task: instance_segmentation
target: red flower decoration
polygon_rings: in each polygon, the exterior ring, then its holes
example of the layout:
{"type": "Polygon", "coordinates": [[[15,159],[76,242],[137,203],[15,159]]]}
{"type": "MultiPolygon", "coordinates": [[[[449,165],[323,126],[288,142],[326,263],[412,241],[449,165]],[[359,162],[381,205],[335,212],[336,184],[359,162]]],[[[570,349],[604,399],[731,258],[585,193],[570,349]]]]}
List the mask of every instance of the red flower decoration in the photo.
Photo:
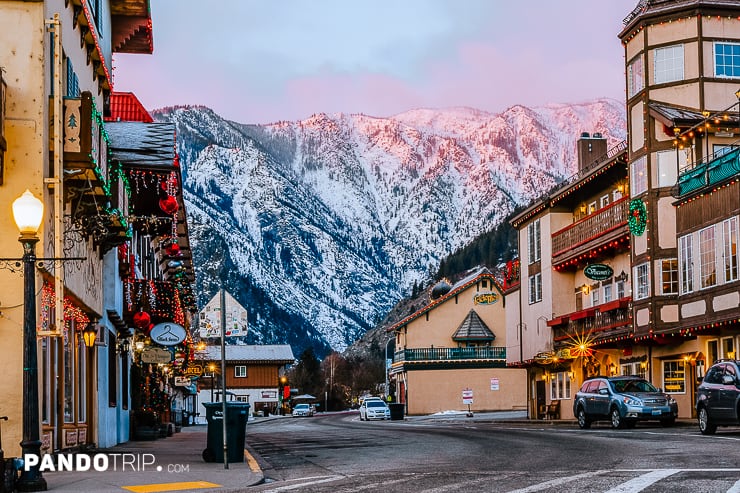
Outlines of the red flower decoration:
{"type": "Polygon", "coordinates": [[[179,207],[176,200],[174,196],[168,196],[165,198],[159,200],[159,205],[162,211],[169,215],[173,214],[177,211],[179,207]]]}
{"type": "Polygon", "coordinates": [[[149,326],[151,322],[151,318],[149,314],[145,311],[141,311],[134,314],[133,319],[134,326],[140,329],[144,329],[144,328],[149,326]]]}

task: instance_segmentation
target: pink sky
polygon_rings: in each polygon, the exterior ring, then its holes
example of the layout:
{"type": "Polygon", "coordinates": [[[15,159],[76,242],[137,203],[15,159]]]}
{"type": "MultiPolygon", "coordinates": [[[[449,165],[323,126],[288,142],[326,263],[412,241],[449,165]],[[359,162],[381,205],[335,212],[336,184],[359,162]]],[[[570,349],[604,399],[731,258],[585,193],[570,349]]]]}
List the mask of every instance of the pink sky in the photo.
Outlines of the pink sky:
{"type": "Polygon", "coordinates": [[[184,104],[205,105],[227,118],[248,124],[303,119],[315,113],[359,112],[375,116],[389,116],[411,109],[468,106],[496,113],[516,104],[535,106],[550,103],[573,103],[603,97],[624,101],[624,50],[617,36],[623,20],[636,5],[638,0],[312,0],[220,0],[207,5],[198,0],[151,0],[154,35],[154,55],[115,55],[114,90],[134,92],[148,109],[184,104]]]}

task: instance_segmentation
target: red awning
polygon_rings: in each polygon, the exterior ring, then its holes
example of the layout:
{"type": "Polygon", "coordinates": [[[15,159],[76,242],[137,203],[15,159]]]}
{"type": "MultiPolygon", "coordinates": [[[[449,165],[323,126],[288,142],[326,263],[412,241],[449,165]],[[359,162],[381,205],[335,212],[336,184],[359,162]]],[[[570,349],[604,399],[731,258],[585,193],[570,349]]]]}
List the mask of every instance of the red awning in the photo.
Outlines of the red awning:
{"type": "Polygon", "coordinates": [[[595,308],[587,308],[589,309],[581,310],[581,311],[570,314],[570,320],[576,320],[594,316],[595,314],[595,308]]]}
{"type": "Polygon", "coordinates": [[[547,321],[547,326],[551,327],[565,324],[569,321],[569,317],[570,316],[566,315],[564,316],[556,317],[551,320],[547,321]]]}
{"type": "Polygon", "coordinates": [[[614,310],[620,307],[620,300],[613,300],[613,301],[600,305],[599,308],[600,312],[604,313],[609,311],[614,310]]]}

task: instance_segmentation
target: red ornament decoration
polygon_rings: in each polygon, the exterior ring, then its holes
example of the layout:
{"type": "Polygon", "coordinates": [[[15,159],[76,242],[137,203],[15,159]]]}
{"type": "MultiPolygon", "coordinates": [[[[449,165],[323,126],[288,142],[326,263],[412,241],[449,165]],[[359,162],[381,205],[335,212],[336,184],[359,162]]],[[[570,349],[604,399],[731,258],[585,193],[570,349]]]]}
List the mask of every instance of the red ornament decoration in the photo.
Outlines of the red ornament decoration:
{"type": "Polygon", "coordinates": [[[178,211],[179,207],[176,200],[174,196],[168,196],[165,198],[159,200],[159,205],[162,211],[169,215],[171,215],[178,211]]]}
{"type": "Polygon", "coordinates": [[[151,317],[146,311],[141,311],[134,314],[133,319],[134,326],[137,328],[142,329],[149,326],[151,322],[151,317]]]}
{"type": "Polygon", "coordinates": [[[171,243],[165,247],[165,251],[169,257],[170,256],[175,257],[179,255],[181,250],[180,249],[179,245],[176,243],[171,243]]]}

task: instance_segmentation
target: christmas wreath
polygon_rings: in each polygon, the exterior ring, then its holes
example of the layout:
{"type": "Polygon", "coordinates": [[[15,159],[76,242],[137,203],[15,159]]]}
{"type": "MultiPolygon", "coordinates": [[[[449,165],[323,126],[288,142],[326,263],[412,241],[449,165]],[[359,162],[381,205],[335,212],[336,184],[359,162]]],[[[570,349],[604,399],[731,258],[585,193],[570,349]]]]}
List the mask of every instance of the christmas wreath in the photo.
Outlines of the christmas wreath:
{"type": "Polygon", "coordinates": [[[647,210],[644,202],[640,199],[634,199],[630,201],[629,208],[629,214],[628,225],[631,233],[636,236],[641,236],[645,231],[647,219],[647,210]]]}

